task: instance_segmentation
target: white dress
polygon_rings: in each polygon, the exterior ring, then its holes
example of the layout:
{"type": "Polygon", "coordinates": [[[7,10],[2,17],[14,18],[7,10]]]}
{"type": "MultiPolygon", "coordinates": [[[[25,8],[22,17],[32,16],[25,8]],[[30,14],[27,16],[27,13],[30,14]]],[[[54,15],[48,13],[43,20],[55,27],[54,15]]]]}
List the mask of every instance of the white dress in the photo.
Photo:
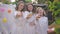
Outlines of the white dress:
{"type": "Polygon", "coordinates": [[[31,13],[33,12],[31,12],[25,11],[23,14],[23,16],[26,20],[27,15],[31,13]]]}
{"type": "Polygon", "coordinates": [[[35,21],[37,21],[36,28],[36,33],[39,34],[47,34],[48,25],[48,21],[47,17],[40,17],[42,18],[38,18],[40,19],[35,21]]]}
{"type": "MultiPolygon", "coordinates": [[[[23,33],[24,31],[25,19],[24,20],[23,16],[19,18],[15,18],[15,22],[17,27],[16,28],[16,33],[14,34],[25,34],[23,33]]],[[[16,14],[19,12],[15,12],[15,17],[16,15],[16,14]]]]}
{"type": "MultiPolygon", "coordinates": [[[[29,24],[34,22],[35,24],[35,16],[34,14],[31,18],[27,19],[26,20],[26,22],[24,30],[24,34],[35,34],[35,26],[36,25],[32,26],[29,24]]],[[[32,12],[26,12],[26,16],[25,19],[27,16],[27,15],[31,13],[32,12]]],[[[25,15],[25,14],[24,13],[24,15],[25,15]]]]}

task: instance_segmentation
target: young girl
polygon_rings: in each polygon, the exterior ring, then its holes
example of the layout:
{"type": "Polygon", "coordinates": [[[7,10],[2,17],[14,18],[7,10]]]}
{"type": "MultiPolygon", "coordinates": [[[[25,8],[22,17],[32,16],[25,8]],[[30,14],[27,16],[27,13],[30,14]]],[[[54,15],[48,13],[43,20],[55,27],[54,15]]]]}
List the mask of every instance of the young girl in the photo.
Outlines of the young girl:
{"type": "Polygon", "coordinates": [[[17,11],[15,12],[16,24],[17,28],[16,29],[16,34],[23,34],[23,32],[25,21],[23,17],[23,15],[24,3],[23,1],[19,1],[16,8],[17,11]]]}
{"type": "Polygon", "coordinates": [[[46,13],[45,12],[41,7],[38,7],[36,11],[37,11],[36,18],[37,23],[36,26],[36,34],[47,34],[48,24],[48,18],[46,17],[45,16],[46,13]]]}
{"type": "Polygon", "coordinates": [[[27,18],[28,15],[32,13],[34,14],[35,12],[35,8],[32,3],[27,3],[26,6],[26,11],[24,11],[24,18],[27,18]]]}
{"type": "Polygon", "coordinates": [[[27,6],[27,12],[26,10],[24,15],[27,15],[25,16],[26,22],[25,29],[24,33],[27,34],[35,34],[35,16],[33,12],[34,12],[34,8],[32,4],[29,3],[27,6]]]}
{"type": "Polygon", "coordinates": [[[19,1],[17,4],[16,9],[17,11],[15,13],[16,18],[18,18],[22,16],[23,15],[24,3],[23,1],[19,1]]]}

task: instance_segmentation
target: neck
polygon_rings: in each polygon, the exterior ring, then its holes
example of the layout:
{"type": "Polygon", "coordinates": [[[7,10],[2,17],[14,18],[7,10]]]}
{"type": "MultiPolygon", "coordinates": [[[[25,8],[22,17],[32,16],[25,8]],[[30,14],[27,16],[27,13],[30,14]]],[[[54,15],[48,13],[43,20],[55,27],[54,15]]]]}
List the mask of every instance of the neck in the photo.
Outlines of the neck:
{"type": "Polygon", "coordinates": [[[23,11],[20,9],[18,9],[18,11],[23,11]]]}
{"type": "Polygon", "coordinates": [[[17,11],[22,12],[21,10],[17,10],[17,11]]]}

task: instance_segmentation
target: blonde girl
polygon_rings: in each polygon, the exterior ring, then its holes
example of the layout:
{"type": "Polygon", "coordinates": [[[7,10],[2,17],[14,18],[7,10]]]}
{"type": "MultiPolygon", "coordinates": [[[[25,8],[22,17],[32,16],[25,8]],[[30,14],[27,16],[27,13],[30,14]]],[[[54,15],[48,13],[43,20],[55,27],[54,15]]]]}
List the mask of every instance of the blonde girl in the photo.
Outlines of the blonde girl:
{"type": "Polygon", "coordinates": [[[47,14],[45,13],[44,9],[43,9],[40,7],[39,6],[36,10],[36,24],[37,22],[36,27],[36,34],[47,34],[48,24],[48,18],[44,16],[47,14]]]}

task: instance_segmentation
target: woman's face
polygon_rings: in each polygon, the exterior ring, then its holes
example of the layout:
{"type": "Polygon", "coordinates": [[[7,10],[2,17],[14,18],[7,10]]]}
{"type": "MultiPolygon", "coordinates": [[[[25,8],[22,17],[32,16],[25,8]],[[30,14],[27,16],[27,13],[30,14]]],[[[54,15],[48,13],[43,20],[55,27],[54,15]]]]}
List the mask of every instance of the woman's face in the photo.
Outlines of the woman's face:
{"type": "Polygon", "coordinates": [[[33,6],[32,5],[28,5],[28,10],[31,11],[33,10],[33,6]]]}
{"type": "Polygon", "coordinates": [[[38,12],[39,15],[42,16],[43,16],[43,12],[44,13],[43,9],[39,9],[38,12]]]}
{"type": "Polygon", "coordinates": [[[22,3],[21,2],[19,6],[18,7],[19,12],[20,11],[24,8],[24,4],[22,3]]]}

